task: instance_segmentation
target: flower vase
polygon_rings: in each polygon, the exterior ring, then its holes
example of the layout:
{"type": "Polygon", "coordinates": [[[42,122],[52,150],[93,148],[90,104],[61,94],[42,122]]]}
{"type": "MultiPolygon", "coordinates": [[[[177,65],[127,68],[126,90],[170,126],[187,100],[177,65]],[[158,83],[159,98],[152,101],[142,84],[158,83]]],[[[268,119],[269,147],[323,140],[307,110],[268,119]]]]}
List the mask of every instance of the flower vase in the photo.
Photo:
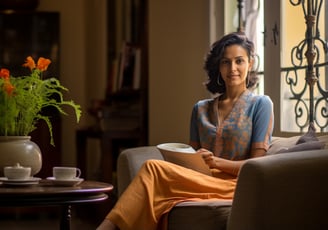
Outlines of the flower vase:
{"type": "Polygon", "coordinates": [[[12,166],[18,163],[22,166],[27,167],[31,167],[31,177],[38,173],[41,169],[42,165],[42,157],[40,149],[37,144],[30,140],[32,138],[29,136],[0,136],[0,175],[3,176],[3,170],[5,166],[12,166]]]}

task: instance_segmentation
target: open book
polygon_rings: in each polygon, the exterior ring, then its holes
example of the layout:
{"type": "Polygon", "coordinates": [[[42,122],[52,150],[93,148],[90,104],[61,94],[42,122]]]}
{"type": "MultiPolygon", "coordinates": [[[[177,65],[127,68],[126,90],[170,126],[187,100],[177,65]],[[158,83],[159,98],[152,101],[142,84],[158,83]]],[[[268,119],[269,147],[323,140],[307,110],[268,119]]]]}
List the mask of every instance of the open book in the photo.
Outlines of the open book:
{"type": "Polygon", "coordinates": [[[207,175],[212,175],[211,171],[202,158],[200,154],[197,154],[195,150],[190,146],[186,144],[178,143],[166,143],[158,145],[157,146],[158,150],[159,149],[165,160],[179,165],[184,167],[189,168],[207,175]]]}

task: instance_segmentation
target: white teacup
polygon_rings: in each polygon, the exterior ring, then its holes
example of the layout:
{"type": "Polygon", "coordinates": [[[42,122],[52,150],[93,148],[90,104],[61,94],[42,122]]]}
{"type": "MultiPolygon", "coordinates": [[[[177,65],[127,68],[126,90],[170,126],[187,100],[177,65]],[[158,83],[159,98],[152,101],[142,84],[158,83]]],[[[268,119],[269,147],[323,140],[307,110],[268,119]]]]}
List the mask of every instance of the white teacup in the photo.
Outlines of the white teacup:
{"type": "Polygon", "coordinates": [[[29,179],[31,176],[31,167],[23,167],[17,163],[15,166],[8,166],[4,167],[4,176],[11,180],[11,179],[15,179],[24,180],[29,179]]]}
{"type": "Polygon", "coordinates": [[[73,167],[53,167],[53,177],[58,180],[69,180],[79,178],[81,174],[81,170],[79,168],[73,167]]]}

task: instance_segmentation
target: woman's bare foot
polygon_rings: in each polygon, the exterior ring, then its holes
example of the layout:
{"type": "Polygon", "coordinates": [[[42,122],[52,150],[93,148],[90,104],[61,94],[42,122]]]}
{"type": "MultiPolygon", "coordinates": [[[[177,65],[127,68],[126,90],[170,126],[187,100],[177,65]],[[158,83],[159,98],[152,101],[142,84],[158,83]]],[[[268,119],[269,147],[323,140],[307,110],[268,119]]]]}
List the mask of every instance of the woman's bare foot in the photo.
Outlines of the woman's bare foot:
{"type": "Polygon", "coordinates": [[[97,227],[97,229],[95,230],[118,230],[118,229],[110,220],[106,219],[97,227]]]}

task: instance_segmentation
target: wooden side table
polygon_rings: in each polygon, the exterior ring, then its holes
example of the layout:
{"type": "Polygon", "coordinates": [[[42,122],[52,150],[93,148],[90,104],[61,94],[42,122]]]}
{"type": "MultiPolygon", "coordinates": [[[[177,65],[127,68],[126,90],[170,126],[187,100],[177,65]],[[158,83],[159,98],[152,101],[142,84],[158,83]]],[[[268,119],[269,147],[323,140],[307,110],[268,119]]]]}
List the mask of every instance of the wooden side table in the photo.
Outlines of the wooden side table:
{"type": "Polygon", "coordinates": [[[84,175],[82,175],[85,179],[88,171],[87,166],[87,142],[88,138],[95,138],[100,140],[101,154],[101,159],[100,180],[105,182],[112,183],[112,179],[113,169],[115,165],[116,161],[115,154],[115,144],[119,141],[124,141],[126,146],[123,147],[129,147],[141,145],[143,142],[141,133],[139,129],[133,129],[129,130],[123,129],[115,129],[103,130],[88,128],[76,130],[76,139],[77,161],[77,167],[79,167],[84,175]]]}
{"type": "Polygon", "coordinates": [[[71,210],[71,205],[76,204],[104,201],[108,198],[108,194],[113,190],[113,186],[107,183],[92,181],[83,181],[80,185],[68,187],[57,186],[46,180],[42,180],[38,185],[28,186],[10,186],[0,185],[0,207],[13,207],[36,206],[49,206],[54,205],[63,207],[61,217],[60,226],[60,230],[70,230],[71,210]]]}

